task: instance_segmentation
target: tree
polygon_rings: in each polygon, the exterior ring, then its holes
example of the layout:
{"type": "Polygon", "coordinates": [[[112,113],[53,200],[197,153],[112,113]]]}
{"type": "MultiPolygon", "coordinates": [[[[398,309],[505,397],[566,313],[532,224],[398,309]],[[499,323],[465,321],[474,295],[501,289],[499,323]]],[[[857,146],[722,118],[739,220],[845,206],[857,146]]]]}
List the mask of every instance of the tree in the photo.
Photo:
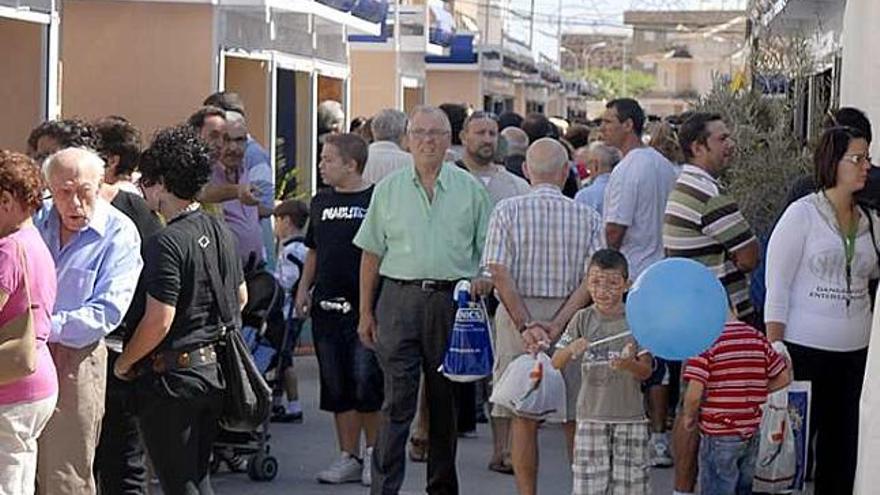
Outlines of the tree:
{"type": "Polygon", "coordinates": [[[653,75],[641,71],[633,70],[624,71],[620,69],[608,68],[592,69],[586,73],[586,80],[593,85],[598,99],[607,100],[624,97],[639,97],[654,87],[656,81],[653,75]]]}

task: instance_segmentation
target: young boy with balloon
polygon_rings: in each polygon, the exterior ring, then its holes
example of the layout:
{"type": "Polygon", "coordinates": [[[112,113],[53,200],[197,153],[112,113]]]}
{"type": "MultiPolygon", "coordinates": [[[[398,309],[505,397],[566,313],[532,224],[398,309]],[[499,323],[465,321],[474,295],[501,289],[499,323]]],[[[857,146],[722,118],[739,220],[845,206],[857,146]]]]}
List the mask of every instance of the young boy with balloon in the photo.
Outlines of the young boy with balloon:
{"type": "Polygon", "coordinates": [[[562,369],[572,360],[582,356],[582,382],[577,401],[577,427],[573,465],[573,495],[603,494],[611,492],[636,495],[649,493],[648,441],[650,436],[640,385],[652,372],[652,357],[632,338],[625,315],[624,294],[628,287],[628,266],[625,257],[618,251],[603,248],[592,255],[587,273],[587,287],[595,304],[576,313],[559,342],[552,361],[555,368],[562,369]]]}

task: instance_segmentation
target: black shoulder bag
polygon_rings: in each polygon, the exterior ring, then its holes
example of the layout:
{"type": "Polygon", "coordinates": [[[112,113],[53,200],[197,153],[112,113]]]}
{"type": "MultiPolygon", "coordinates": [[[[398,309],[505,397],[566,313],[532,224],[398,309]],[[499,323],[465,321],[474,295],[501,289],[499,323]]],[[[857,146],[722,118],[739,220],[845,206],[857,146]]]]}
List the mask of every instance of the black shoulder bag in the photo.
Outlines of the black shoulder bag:
{"type": "Polygon", "coordinates": [[[255,364],[237,326],[227,292],[222,285],[219,271],[220,251],[219,241],[222,237],[216,225],[212,225],[214,234],[214,242],[218,244],[212,254],[205,250],[204,262],[221,319],[221,333],[218,349],[218,360],[225,383],[224,405],[219,424],[226,430],[251,432],[267,420],[271,412],[271,390],[255,364]]]}

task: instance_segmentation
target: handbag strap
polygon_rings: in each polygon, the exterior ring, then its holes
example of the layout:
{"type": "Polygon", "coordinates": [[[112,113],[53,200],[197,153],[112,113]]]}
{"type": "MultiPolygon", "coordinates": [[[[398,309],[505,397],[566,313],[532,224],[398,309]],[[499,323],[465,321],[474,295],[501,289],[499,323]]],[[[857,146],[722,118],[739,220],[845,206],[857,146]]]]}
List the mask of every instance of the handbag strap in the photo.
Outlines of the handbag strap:
{"type": "Polygon", "coordinates": [[[14,239],[18,254],[20,263],[22,267],[22,277],[26,295],[27,303],[27,310],[30,314],[31,320],[34,317],[33,312],[34,306],[32,300],[29,282],[29,270],[27,258],[24,250],[18,240],[14,239]]]}
{"type": "Polygon", "coordinates": [[[874,231],[874,222],[871,213],[868,209],[861,205],[858,206],[862,212],[867,218],[869,225],[869,231],[872,241],[872,245],[874,249],[879,262],[880,260],[880,251],[877,244],[876,235],[874,231]]]}
{"type": "Polygon", "coordinates": [[[230,305],[227,292],[223,288],[219,268],[221,254],[220,250],[219,239],[221,238],[219,229],[213,219],[206,215],[209,221],[213,235],[213,240],[208,238],[208,242],[200,242],[199,244],[203,251],[203,259],[204,267],[208,275],[212,292],[222,321],[220,322],[224,327],[223,331],[225,334],[225,327],[234,324],[233,316],[230,305]],[[216,244],[210,251],[209,250],[212,244],[216,244]]]}

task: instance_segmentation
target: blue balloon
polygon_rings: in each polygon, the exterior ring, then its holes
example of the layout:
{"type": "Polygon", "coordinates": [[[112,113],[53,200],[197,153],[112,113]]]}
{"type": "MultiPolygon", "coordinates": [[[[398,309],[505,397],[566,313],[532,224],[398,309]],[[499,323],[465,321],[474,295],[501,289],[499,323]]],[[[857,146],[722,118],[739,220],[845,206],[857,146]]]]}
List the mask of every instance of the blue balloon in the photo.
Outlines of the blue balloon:
{"type": "Polygon", "coordinates": [[[626,308],[626,318],[634,337],[642,347],[646,348],[654,355],[670,360],[684,360],[702,353],[714,343],[722,332],[728,313],[728,298],[724,288],[714,273],[698,262],[684,258],[668,258],[652,265],[639,276],[628,294],[626,308]]]}

